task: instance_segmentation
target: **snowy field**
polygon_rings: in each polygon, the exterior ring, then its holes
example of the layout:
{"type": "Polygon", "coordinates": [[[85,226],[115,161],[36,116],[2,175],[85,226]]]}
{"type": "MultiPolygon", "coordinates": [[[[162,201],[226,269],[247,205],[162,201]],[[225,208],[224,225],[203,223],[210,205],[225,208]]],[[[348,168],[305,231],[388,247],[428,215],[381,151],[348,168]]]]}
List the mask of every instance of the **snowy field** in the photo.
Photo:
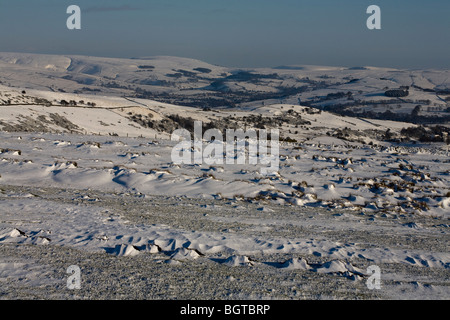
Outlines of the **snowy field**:
{"type": "Polygon", "coordinates": [[[280,145],[280,168],[276,175],[264,176],[255,165],[175,165],[170,156],[174,143],[163,139],[85,135],[2,132],[0,136],[0,299],[46,299],[448,299],[450,295],[450,262],[449,243],[450,211],[448,154],[444,149],[428,147],[386,147],[336,142],[328,137],[296,146],[289,144],[280,145]],[[67,287],[68,267],[77,265],[81,271],[80,289],[72,290],[67,287]],[[367,269],[372,266],[380,267],[381,289],[367,287],[371,274],[367,269]]]}

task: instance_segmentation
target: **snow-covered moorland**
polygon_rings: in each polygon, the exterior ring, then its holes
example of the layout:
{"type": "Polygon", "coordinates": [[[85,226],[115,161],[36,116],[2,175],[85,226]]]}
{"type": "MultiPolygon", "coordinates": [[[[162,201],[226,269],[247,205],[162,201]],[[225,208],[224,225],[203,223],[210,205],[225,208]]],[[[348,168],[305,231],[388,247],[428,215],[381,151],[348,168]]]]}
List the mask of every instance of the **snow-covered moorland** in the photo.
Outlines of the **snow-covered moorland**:
{"type": "Polygon", "coordinates": [[[0,86],[0,297],[4,299],[314,299],[448,299],[450,295],[450,255],[448,247],[450,220],[450,170],[447,146],[443,143],[403,142],[402,129],[417,127],[408,123],[346,117],[293,104],[267,104],[236,109],[208,110],[162,103],[153,100],[24,89],[0,86]],[[177,142],[169,140],[172,130],[195,120],[202,121],[221,130],[229,127],[247,129],[261,126],[280,129],[279,170],[269,175],[262,174],[260,164],[175,164],[170,154],[177,142]],[[70,290],[67,269],[75,265],[81,269],[80,290],[70,290]],[[380,268],[380,289],[369,287],[372,266],[380,268]]]}
{"type": "Polygon", "coordinates": [[[2,133],[0,204],[2,209],[0,227],[2,291],[3,298],[32,298],[50,292],[50,298],[238,298],[253,299],[342,298],[447,298],[449,265],[448,240],[448,173],[442,172],[443,154],[419,152],[399,161],[395,150],[378,151],[370,148],[348,148],[352,161],[339,159],[343,146],[304,145],[301,150],[283,147],[284,159],[278,176],[262,177],[257,169],[247,167],[171,166],[169,154],[173,143],[163,140],[148,142],[141,138],[68,135],[2,133]],[[66,269],[71,265],[79,265],[82,271],[82,289],[74,293],[66,288],[66,269]],[[382,286],[380,290],[369,290],[366,286],[368,267],[375,264],[381,268],[382,286]],[[399,164],[422,169],[403,169],[399,164]]]}

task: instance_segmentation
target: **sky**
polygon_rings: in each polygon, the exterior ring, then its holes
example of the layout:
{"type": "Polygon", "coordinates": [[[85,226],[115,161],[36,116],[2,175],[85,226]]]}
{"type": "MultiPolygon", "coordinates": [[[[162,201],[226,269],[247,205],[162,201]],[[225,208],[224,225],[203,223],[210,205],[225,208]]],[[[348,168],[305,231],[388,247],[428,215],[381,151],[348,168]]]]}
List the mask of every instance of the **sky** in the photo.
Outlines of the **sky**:
{"type": "Polygon", "coordinates": [[[278,0],[97,0],[0,0],[0,51],[132,58],[165,55],[192,58],[227,67],[272,67],[290,65],[373,66],[415,69],[422,68],[450,69],[450,0],[278,0]],[[70,15],[66,13],[68,5],[78,5],[81,10],[81,30],[69,30],[65,24],[70,15]],[[381,30],[369,30],[365,24],[370,15],[366,11],[371,4],[381,8],[381,30]]]}

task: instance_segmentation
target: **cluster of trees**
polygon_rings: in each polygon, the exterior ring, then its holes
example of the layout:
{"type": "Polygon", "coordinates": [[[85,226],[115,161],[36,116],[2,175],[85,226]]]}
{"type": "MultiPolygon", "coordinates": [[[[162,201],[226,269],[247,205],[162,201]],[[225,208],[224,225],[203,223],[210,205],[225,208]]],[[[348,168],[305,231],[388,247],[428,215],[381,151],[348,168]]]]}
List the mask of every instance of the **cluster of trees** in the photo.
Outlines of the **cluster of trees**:
{"type": "Polygon", "coordinates": [[[402,87],[399,89],[393,89],[385,91],[385,96],[390,97],[407,97],[409,94],[409,87],[402,87]]]}
{"type": "Polygon", "coordinates": [[[149,69],[151,70],[155,68],[154,66],[150,65],[139,65],[138,68],[140,69],[149,70],[149,69]]]}
{"type": "Polygon", "coordinates": [[[133,121],[146,128],[153,128],[154,126],[154,122],[150,119],[154,117],[153,116],[152,114],[146,115],[138,114],[134,114],[130,112],[127,114],[130,115],[129,119],[133,121]]]}
{"type": "Polygon", "coordinates": [[[361,111],[346,109],[350,106],[336,105],[325,108],[327,111],[335,113],[343,116],[356,117],[360,117],[372,119],[388,120],[395,121],[408,122],[416,124],[426,124],[441,123],[450,122],[450,115],[425,115],[421,114],[422,107],[418,105],[413,109],[411,113],[407,113],[393,112],[389,110],[382,112],[367,111],[362,109],[358,109],[361,111]]]}
{"type": "Polygon", "coordinates": [[[326,96],[324,100],[333,100],[345,98],[350,99],[352,98],[353,94],[352,92],[348,91],[347,93],[343,92],[331,93],[326,96]]]}
{"type": "Polygon", "coordinates": [[[404,136],[408,138],[416,140],[422,142],[444,142],[450,145],[450,128],[443,126],[438,125],[434,126],[430,126],[428,127],[422,126],[403,128],[400,133],[404,136]]]}
{"type": "Polygon", "coordinates": [[[53,104],[48,100],[44,98],[34,98],[35,103],[39,105],[50,106],[53,104]]]}
{"type": "Polygon", "coordinates": [[[77,102],[74,100],[67,101],[65,100],[61,100],[60,103],[63,106],[77,106],[77,102]]]}
{"type": "Polygon", "coordinates": [[[211,69],[199,67],[198,68],[194,68],[193,70],[203,73],[211,73],[212,71],[211,69]]]}
{"type": "MultiPolygon", "coordinates": [[[[67,101],[63,99],[63,100],[60,101],[60,104],[63,106],[77,106],[79,104],[83,105],[84,103],[85,105],[84,100],[80,100],[78,103],[74,100],[67,101]]],[[[92,102],[87,102],[86,105],[93,107],[97,106],[96,105],[96,103],[92,102]]]]}

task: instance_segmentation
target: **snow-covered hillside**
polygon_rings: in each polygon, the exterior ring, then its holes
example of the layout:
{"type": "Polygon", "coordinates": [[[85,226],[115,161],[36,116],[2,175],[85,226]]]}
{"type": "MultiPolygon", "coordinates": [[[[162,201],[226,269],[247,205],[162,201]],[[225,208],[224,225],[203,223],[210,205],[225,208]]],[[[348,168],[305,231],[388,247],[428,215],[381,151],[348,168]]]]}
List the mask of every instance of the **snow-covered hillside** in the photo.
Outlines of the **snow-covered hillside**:
{"type": "Polygon", "coordinates": [[[312,106],[324,110],[369,116],[373,118],[389,119],[394,117],[389,113],[400,114],[395,120],[400,120],[411,113],[418,104],[422,111],[414,116],[413,120],[429,123],[442,123],[448,120],[448,113],[450,94],[450,70],[401,70],[389,68],[361,67],[350,68],[318,66],[286,66],[271,68],[244,69],[217,66],[193,59],[162,56],[137,59],[128,59],[76,56],[60,56],[14,53],[0,53],[0,82],[5,85],[28,89],[37,89],[50,91],[104,95],[151,99],[172,104],[212,108],[223,107],[256,107],[276,103],[312,106]],[[406,90],[408,95],[400,97],[391,97],[384,95],[388,90],[406,90]]]}
{"type": "Polygon", "coordinates": [[[381,142],[384,133],[388,130],[394,135],[400,133],[401,129],[416,126],[412,124],[403,122],[347,117],[307,107],[287,104],[279,104],[233,109],[229,108],[212,110],[164,103],[153,100],[113,96],[106,96],[55,92],[32,89],[18,89],[0,85],[0,128],[7,131],[69,132],[87,134],[111,135],[154,138],[158,137],[169,138],[174,129],[180,127],[179,123],[157,126],[163,121],[173,121],[168,118],[175,116],[192,121],[213,122],[224,128],[232,125],[245,129],[257,128],[262,123],[268,128],[278,128],[282,138],[288,138],[292,141],[300,142],[313,139],[317,141],[331,140],[325,137],[336,135],[336,130],[344,129],[348,131],[346,140],[354,140],[362,143],[381,142]]]}

